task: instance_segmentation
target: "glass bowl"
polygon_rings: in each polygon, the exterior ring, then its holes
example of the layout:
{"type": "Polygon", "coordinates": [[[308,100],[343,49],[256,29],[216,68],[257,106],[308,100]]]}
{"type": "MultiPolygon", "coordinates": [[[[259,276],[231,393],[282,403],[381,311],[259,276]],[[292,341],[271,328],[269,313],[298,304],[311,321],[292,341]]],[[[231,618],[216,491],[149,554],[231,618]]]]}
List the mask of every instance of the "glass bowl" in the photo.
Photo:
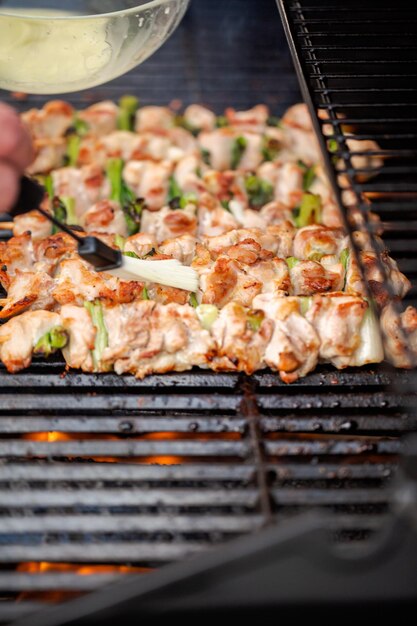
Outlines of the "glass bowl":
{"type": "Polygon", "coordinates": [[[0,0],[0,88],[34,94],[52,94],[67,93],[97,86],[120,76],[144,61],[164,43],[173,32],[183,17],[190,0],[86,0],[65,0],[58,2],[35,0],[0,0]]]}

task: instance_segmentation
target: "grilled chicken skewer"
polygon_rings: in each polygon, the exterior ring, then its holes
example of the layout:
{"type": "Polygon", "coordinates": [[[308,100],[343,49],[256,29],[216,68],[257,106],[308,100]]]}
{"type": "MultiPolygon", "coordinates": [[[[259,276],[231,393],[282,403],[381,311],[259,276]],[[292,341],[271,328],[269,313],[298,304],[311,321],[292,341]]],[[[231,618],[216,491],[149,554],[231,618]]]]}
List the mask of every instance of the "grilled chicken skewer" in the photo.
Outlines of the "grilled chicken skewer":
{"type": "MultiPolygon", "coordinates": [[[[179,371],[195,366],[251,373],[269,365],[288,383],[312,370],[319,361],[331,362],[338,368],[382,360],[383,354],[373,310],[364,297],[366,290],[347,241],[333,195],[321,164],[318,146],[304,104],[290,108],[278,126],[263,104],[248,111],[227,110],[223,119],[197,104],[188,107],[180,118],[164,106],[138,108],[133,126],[126,126],[121,107],[106,101],[76,113],[67,103],[56,101],[22,115],[34,138],[37,157],[29,173],[46,175],[51,191],[42,201],[43,216],[36,211],[14,218],[14,238],[0,247],[0,281],[7,293],[0,316],[6,322],[0,329],[0,357],[11,372],[27,366],[33,355],[45,355],[62,348],[68,365],[90,371],[130,372],[141,378],[150,372],[179,371]],[[199,279],[182,289],[131,279],[132,275],[111,276],[109,272],[98,272],[78,254],[74,236],[81,248],[94,240],[90,261],[104,249],[112,260],[126,253],[125,263],[144,263],[149,269],[163,263],[181,263],[199,279]],[[53,234],[49,221],[52,213],[61,225],[60,210],[65,219],[64,232],[53,234]]],[[[389,301],[373,251],[364,246],[362,256],[371,273],[370,289],[379,308],[389,301]]],[[[410,284],[387,254],[382,257],[395,294],[402,298],[410,284]]],[[[347,188],[344,201],[355,209],[347,188]]],[[[381,164],[372,158],[368,166],[377,170],[381,164]]]]}

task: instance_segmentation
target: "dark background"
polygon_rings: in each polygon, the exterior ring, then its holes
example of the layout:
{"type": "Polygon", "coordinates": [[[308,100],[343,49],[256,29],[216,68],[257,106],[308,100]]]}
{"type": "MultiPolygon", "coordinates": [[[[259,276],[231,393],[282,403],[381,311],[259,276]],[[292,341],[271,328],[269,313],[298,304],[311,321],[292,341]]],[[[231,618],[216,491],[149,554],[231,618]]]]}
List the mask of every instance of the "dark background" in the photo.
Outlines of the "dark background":
{"type": "MultiPolygon", "coordinates": [[[[168,104],[175,99],[181,100],[184,105],[194,102],[206,104],[220,112],[227,106],[244,109],[259,103],[269,104],[272,114],[281,115],[290,104],[300,100],[298,85],[275,0],[191,0],[189,8],[182,22],[174,34],[150,59],[127,74],[105,85],[87,91],[60,96],[80,107],[85,106],[91,102],[107,98],[116,99],[124,93],[133,93],[140,97],[142,104],[168,104]]],[[[23,102],[12,102],[20,109],[41,105],[53,96],[31,96],[23,102]]],[[[0,99],[11,101],[9,93],[0,89],[0,99]]]]}

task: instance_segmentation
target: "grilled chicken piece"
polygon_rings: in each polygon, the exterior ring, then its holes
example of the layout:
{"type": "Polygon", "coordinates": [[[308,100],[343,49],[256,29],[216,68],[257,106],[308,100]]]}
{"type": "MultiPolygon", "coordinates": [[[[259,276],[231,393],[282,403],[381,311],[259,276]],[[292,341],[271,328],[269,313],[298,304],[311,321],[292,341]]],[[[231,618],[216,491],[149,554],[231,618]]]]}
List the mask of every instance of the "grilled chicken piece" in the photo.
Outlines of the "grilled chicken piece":
{"type": "Polygon", "coordinates": [[[36,260],[33,243],[29,232],[16,237],[12,237],[8,242],[0,242],[0,284],[7,290],[9,286],[11,278],[14,276],[17,269],[26,270],[31,270],[36,260]]]}
{"type": "Polygon", "coordinates": [[[197,231],[197,220],[195,216],[196,210],[195,205],[190,203],[186,205],[184,209],[176,210],[172,210],[167,206],[156,212],[144,210],[142,214],[141,230],[154,236],[158,242],[162,242],[168,239],[187,234],[195,236],[197,231]]]}
{"type": "Polygon", "coordinates": [[[285,205],[280,202],[276,201],[272,201],[261,208],[259,214],[264,221],[266,226],[275,225],[279,225],[285,222],[291,223],[292,217],[292,211],[285,205]]]}
{"type": "Polygon", "coordinates": [[[234,154],[236,143],[243,139],[244,145],[237,160],[238,161],[236,169],[249,171],[254,170],[258,167],[263,160],[262,147],[262,136],[258,134],[250,132],[237,131],[229,127],[219,128],[210,132],[202,132],[198,137],[198,142],[201,149],[207,153],[208,160],[212,168],[219,171],[232,169],[234,158],[234,154]]]}
{"type": "Polygon", "coordinates": [[[176,303],[182,305],[189,304],[190,292],[186,291],[182,289],[176,288],[154,283],[151,283],[147,288],[147,292],[149,299],[163,305],[166,305],[172,303],[176,303]]]}
{"type": "Polygon", "coordinates": [[[172,165],[167,162],[156,163],[149,161],[131,161],[126,164],[123,174],[124,179],[128,186],[133,190],[137,197],[144,198],[149,210],[158,210],[165,205],[168,195],[169,179],[172,172],[172,165]]]}
{"type": "Polygon", "coordinates": [[[248,205],[247,194],[245,188],[244,176],[243,176],[242,172],[232,170],[218,171],[209,168],[204,174],[202,179],[206,189],[210,194],[215,196],[220,202],[228,202],[233,199],[241,201],[246,209],[248,205]]]}
{"type": "Polygon", "coordinates": [[[53,312],[39,310],[24,313],[10,320],[0,327],[0,359],[4,364],[9,372],[13,373],[30,366],[32,359],[34,348],[40,339],[53,328],[61,325],[61,316],[53,312]]]}
{"type": "Polygon", "coordinates": [[[230,126],[237,130],[247,132],[264,133],[269,115],[269,110],[267,106],[260,104],[248,110],[238,111],[230,107],[225,110],[225,116],[230,126]]]}
{"type": "Polygon", "coordinates": [[[292,289],[292,294],[298,296],[309,296],[318,293],[337,291],[343,288],[344,278],[343,266],[339,264],[339,272],[334,272],[327,270],[325,266],[317,261],[300,261],[291,267],[290,274],[292,289]]]}
{"type": "Polygon", "coordinates": [[[21,117],[23,121],[27,126],[31,134],[34,139],[54,139],[63,137],[72,124],[74,116],[74,109],[69,103],[59,100],[53,100],[46,103],[42,109],[31,109],[26,112],[22,113],[21,117]]]}
{"type": "Polygon", "coordinates": [[[7,291],[7,298],[0,300],[0,304],[3,308],[0,311],[0,321],[19,314],[28,309],[35,310],[41,309],[48,310],[54,307],[55,302],[51,294],[54,286],[54,282],[50,275],[42,271],[32,272],[26,272],[16,269],[15,273],[9,284],[7,291]]]}
{"type": "Polygon", "coordinates": [[[361,345],[363,340],[362,335],[365,319],[369,307],[366,301],[360,297],[346,295],[342,293],[333,293],[328,295],[319,295],[313,296],[310,307],[306,314],[306,318],[315,328],[320,338],[320,359],[327,362],[331,362],[334,366],[340,369],[350,366],[358,366],[373,362],[380,362],[383,358],[383,352],[379,345],[381,340],[375,333],[374,340],[374,345],[367,348],[373,353],[368,355],[361,345]]]}
{"type": "Polygon", "coordinates": [[[202,172],[200,159],[194,155],[189,155],[181,158],[177,163],[174,172],[174,177],[178,185],[183,193],[190,193],[199,194],[205,191],[206,186],[203,180],[198,174],[202,172]]]}
{"type": "Polygon", "coordinates": [[[197,247],[197,256],[192,265],[200,275],[200,282],[201,300],[203,304],[214,304],[219,307],[224,306],[227,302],[234,301],[250,308],[253,299],[258,293],[271,291],[286,293],[291,289],[287,264],[284,260],[274,257],[272,253],[261,248],[259,244],[252,239],[246,239],[230,248],[213,262],[202,246],[197,247]]]}
{"type": "Polygon", "coordinates": [[[126,252],[131,252],[135,253],[138,257],[142,258],[148,255],[153,252],[157,249],[157,241],[155,237],[148,233],[142,232],[131,236],[127,238],[125,243],[124,250],[126,252]]]}
{"type": "Polygon", "coordinates": [[[315,134],[313,130],[311,117],[308,111],[307,105],[300,103],[291,107],[286,111],[281,120],[282,126],[282,139],[285,151],[282,155],[282,159],[286,156],[285,152],[292,156],[294,160],[301,159],[310,166],[321,161],[321,154],[319,145],[315,134]]]}
{"type": "Polygon", "coordinates": [[[272,335],[273,327],[272,321],[267,319],[259,312],[246,309],[240,304],[235,302],[230,302],[220,312],[219,316],[211,328],[211,333],[217,344],[217,354],[209,366],[216,371],[242,371],[247,374],[251,374],[264,366],[263,356],[272,335]]]}
{"type": "MultiPolygon", "coordinates": [[[[405,297],[411,287],[411,283],[399,269],[397,264],[389,255],[387,251],[385,251],[379,255],[373,252],[361,252],[360,255],[364,268],[365,276],[371,293],[379,308],[382,309],[388,302],[390,298],[389,289],[391,289],[394,296],[401,298],[405,297]],[[388,289],[384,273],[385,271],[389,285],[388,289]]],[[[345,292],[354,293],[366,296],[367,292],[363,282],[361,270],[360,270],[353,254],[350,253],[347,270],[345,292]]]]}
{"type": "Polygon", "coordinates": [[[128,230],[124,214],[118,202],[107,200],[101,200],[89,208],[82,217],[81,222],[87,232],[105,233],[112,234],[118,234],[125,237],[128,233],[128,230]]]}
{"type": "Polygon", "coordinates": [[[192,104],[185,109],[183,117],[186,124],[189,128],[201,131],[212,131],[216,126],[216,115],[210,110],[200,105],[192,104]]]}
{"type": "Polygon", "coordinates": [[[315,328],[300,314],[300,299],[289,297],[283,298],[271,293],[256,296],[252,304],[253,308],[263,311],[268,319],[273,322],[273,333],[264,353],[264,361],[266,365],[279,372],[281,379],[287,383],[293,382],[314,369],[317,363],[320,346],[320,341],[315,328]]]}
{"type": "Polygon", "coordinates": [[[65,257],[70,257],[76,255],[77,246],[77,242],[67,234],[63,232],[59,232],[36,243],[34,249],[36,268],[51,274],[54,272],[57,265],[60,260],[65,257]]]}
{"type": "Polygon", "coordinates": [[[256,228],[248,229],[238,229],[232,230],[222,235],[214,237],[202,237],[203,243],[209,250],[213,258],[226,252],[231,246],[239,243],[245,239],[253,239],[265,250],[272,252],[277,256],[281,258],[285,258],[292,255],[293,239],[295,229],[288,221],[284,223],[267,227],[265,231],[256,228]]]}
{"type": "Polygon", "coordinates": [[[33,145],[35,154],[35,158],[26,171],[29,175],[42,174],[46,174],[55,168],[59,168],[63,166],[67,148],[67,143],[65,138],[57,137],[58,138],[44,139],[33,139],[33,145]]]}
{"type": "Polygon", "coordinates": [[[92,105],[78,112],[78,118],[87,123],[87,133],[96,136],[104,136],[116,130],[119,112],[119,108],[113,101],[105,100],[92,105]]]}
{"type": "Polygon", "coordinates": [[[103,362],[113,365],[116,373],[132,372],[139,378],[152,373],[163,373],[169,371],[184,371],[194,366],[207,367],[215,353],[215,344],[209,332],[201,328],[195,309],[187,305],[183,306],[172,304],[164,306],[151,301],[144,301],[105,310],[105,323],[109,331],[109,346],[103,352],[103,362]]]}
{"type": "MultiPolygon", "coordinates": [[[[225,256],[219,256],[210,269],[206,272],[200,274],[200,287],[202,294],[202,304],[213,304],[220,307],[233,300],[238,302],[244,306],[250,306],[254,297],[262,291],[262,283],[246,272],[243,265],[225,256]]],[[[196,270],[198,268],[193,264],[196,270]]]]}
{"type": "Polygon", "coordinates": [[[91,164],[78,168],[72,167],[68,167],[57,169],[52,172],[53,189],[56,196],[63,197],[72,197],[75,201],[75,209],[77,217],[80,221],[87,210],[94,204],[108,196],[110,192],[109,185],[104,175],[102,168],[95,164],[91,164]]]}
{"type": "Polygon", "coordinates": [[[107,160],[111,158],[121,158],[127,161],[136,157],[141,158],[144,152],[147,142],[141,137],[128,131],[115,131],[109,134],[99,137],[92,135],[87,135],[82,138],[78,154],[77,165],[81,166],[86,165],[98,165],[104,169],[107,160]]]}
{"type": "Polygon", "coordinates": [[[309,259],[313,255],[338,255],[344,248],[348,247],[347,239],[344,233],[341,229],[331,229],[321,225],[312,225],[301,228],[296,231],[293,243],[293,256],[299,259],[309,259]]]}
{"type": "Polygon", "coordinates": [[[177,237],[167,239],[159,245],[159,252],[172,258],[176,259],[185,265],[191,265],[192,262],[195,256],[197,240],[195,236],[186,233],[177,237]]]}
{"type": "Polygon", "coordinates": [[[174,113],[166,107],[156,106],[145,106],[139,108],[136,115],[135,131],[140,133],[149,131],[158,134],[162,134],[174,126],[174,113]]]}
{"type": "Polygon", "coordinates": [[[109,158],[121,158],[125,161],[149,161],[156,162],[165,161],[174,165],[187,156],[192,156],[198,153],[196,140],[190,133],[180,128],[173,128],[162,135],[146,132],[138,134],[127,131],[115,131],[107,135],[97,137],[88,135],[82,139],[78,157],[78,164],[98,164],[103,167],[109,158]]]}
{"type": "Polygon", "coordinates": [[[297,163],[287,162],[285,163],[276,163],[278,171],[274,187],[274,199],[279,202],[292,209],[299,205],[302,199],[303,193],[303,180],[304,170],[297,163]]]}
{"type": "Polygon", "coordinates": [[[13,234],[15,238],[29,232],[33,241],[40,241],[52,234],[52,226],[51,222],[37,211],[30,211],[14,218],[13,227],[13,234]]]}
{"type": "Polygon", "coordinates": [[[206,193],[201,195],[198,207],[198,234],[200,238],[218,236],[238,228],[239,224],[233,215],[229,212],[213,197],[206,193]]]}
{"type": "Polygon", "coordinates": [[[417,311],[414,307],[409,306],[403,311],[399,302],[391,302],[383,310],[381,314],[381,326],[385,342],[384,346],[386,358],[396,367],[408,369],[417,366],[417,311]]]}
{"type": "Polygon", "coordinates": [[[75,258],[62,261],[55,279],[55,286],[52,292],[53,297],[60,305],[69,304],[77,304],[81,306],[85,301],[104,300],[111,304],[130,302],[137,298],[142,298],[144,283],[137,281],[123,281],[104,272],[95,272],[86,262],[79,258],[75,258]]]}
{"type": "Polygon", "coordinates": [[[63,355],[68,366],[88,372],[92,372],[94,369],[92,350],[94,349],[96,336],[96,329],[92,322],[91,317],[87,309],[81,306],[66,305],[61,308],[60,315],[60,319],[62,326],[68,334],[69,339],[67,345],[62,351],[63,355]]]}

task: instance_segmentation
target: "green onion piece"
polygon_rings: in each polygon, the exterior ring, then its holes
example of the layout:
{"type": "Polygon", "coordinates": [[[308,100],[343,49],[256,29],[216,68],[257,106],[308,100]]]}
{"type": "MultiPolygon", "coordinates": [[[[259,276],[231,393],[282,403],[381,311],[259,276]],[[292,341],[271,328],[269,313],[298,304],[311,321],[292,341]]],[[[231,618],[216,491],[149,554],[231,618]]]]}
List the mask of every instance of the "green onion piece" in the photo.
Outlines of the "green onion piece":
{"type": "Polygon", "coordinates": [[[143,198],[138,198],[125,204],[122,208],[124,215],[126,223],[129,236],[133,235],[139,232],[140,230],[142,213],[145,207],[145,202],[143,198]]]}
{"type": "Polygon", "coordinates": [[[342,290],[344,291],[346,287],[348,266],[350,256],[350,252],[349,248],[346,248],[341,251],[340,256],[340,262],[342,265],[344,269],[345,274],[343,288],[342,290]]]}
{"type": "Polygon", "coordinates": [[[183,128],[189,132],[194,136],[198,136],[199,133],[201,129],[196,127],[191,124],[185,119],[183,115],[176,115],[174,119],[174,124],[179,127],[183,128]]]}
{"type": "Polygon", "coordinates": [[[304,171],[302,185],[303,191],[308,191],[313,183],[316,177],[315,166],[308,167],[302,160],[298,160],[297,163],[304,171]]]}
{"type": "Polygon", "coordinates": [[[342,250],[340,254],[340,262],[343,266],[346,272],[350,255],[350,252],[349,248],[346,248],[342,250]]]}
{"type": "Polygon", "coordinates": [[[263,139],[261,152],[263,157],[265,161],[273,161],[277,156],[281,150],[281,146],[278,140],[270,137],[264,136],[263,139]]]}
{"type": "Polygon", "coordinates": [[[264,321],[265,316],[264,312],[259,310],[255,311],[249,311],[247,315],[247,324],[252,331],[256,332],[260,329],[263,319],[264,321]]]}
{"type": "MultiPolygon", "coordinates": [[[[76,206],[75,199],[71,197],[64,197],[60,198],[56,197],[53,200],[53,214],[55,218],[64,224],[69,225],[77,225],[78,223],[75,208],[76,206]]],[[[52,230],[52,234],[55,234],[61,230],[54,223],[52,230]]]]}
{"type": "Polygon", "coordinates": [[[77,225],[78,221],[76,213],[76,203],[75,198],[66,196],[60,198],[65,208],[66,212],[66,224],[71,225],[77,225]]]}
{"type": "Polygon", "coordinates": [[[123,210],[127,226],[129,236],[137,233],[140,229],[142,212],[145,207],[145,203],[143,199],[135,197],[134,193],[126,184],[123,179],[124,160],[117,158],[113,158],[108,161],[106,165],[106,174],[110,184],[110,200],[118,202],[123,210]]]}
{"type": "Polygon", "coordinates": [[[114,239],[114,243],[119,249],[119,250],[123,252],[124,250],[125,245],[126,241],[124,237],[123,238],[120,234],[116,234],[114,239]]]}
{"type": "Polygon", "coordinates": [[[106,175],[109,180],[110,184],[110,200],[117,201],[122,205],[126,199],[124,196],[123,182],[123,175],[124,161],[119,158],[112,158],[107,161],[106,168],[106,175]]]}
{"type": "Polygon", "coordinates": [[[239,165],[247,146],[247,139],[242,136],[238,136],[233,142],[231,152],[231,169],[236,169],[239,165]]]}
{"type": "Polygon", "coordinates": [[[179,209],[183,209],[190,203],[197,204],[198,200],[196,195],[193,193],[183,193],[174,176],[172,175],[169,179],[169,183],[167,201],[171,209],[175,210],[179,209]]]}
{"type": "Polygon", "coordinates": [[[300,297],[300,311],[302,315],[306,314],[310,307],[312,302],[312,298],[310,297],[300,297]]]}
{"type": "Polygon", "coordinates": [[[204,148],[201,148],[200,153],[201,151],[201,157],[204,163],[207,165],[211,166],[211,155],[210,151],[204,148]]]}
{"type": "Polygon", "coordinates": [[[175,199],[176,198],[180,198],[182,195],[182,191],[173,175],[172,174],[169,178],[168,194],[167,201],[168,203],[175,199]]]}
{"type": "Polygon", "coordinates": [[[123,256],[132,257],[130,258],[140,259],[140,258],[135,252],[131,251],[124,251],[123,254],[123,256]]]}
{"type": "Polygon", "coordinates": [[[221,200],[220,204],[226,211],[231,212],[229,204],[230,204],[230,200],[221,200]]]}
{"type": "Polygon", "coordinates": [[[295,257],[291,256],[291,257],[286,258],[286,262],[288,267],[290,270],[301,261],[295,257]]]}
{"type": "Polygon", "coordinates": [[[298,216],[295,210],[293,216],[296,227],[301,228],[316,223],[316,224],[321,222],[321,197],[317,195],[308,192],[303,194],[302,200],[300,206],[298,207],[299,211],[298,216]]]}
{"type": "Polygon", "coordinates": [[[249,203],[252,208],[259,209],[273,199],[273,187],[271,183],[254,175],[248,175],[245,180],[245,188],[248,195],[249,203]]]}
{"type": "Polygon", "coordinates": [[[139,100],[135,96],[129,95],[125,95],[119,99],[119,113],[117,123],[117,127],[119,130],[130,131],[134,131],[135,123],[135,117],[137,110],[139,107],[139,100]]]}
{"type": "Polygon", "coordinates": [[[73,167],[77,166],[79,153],[81,142],[81,137],[76,134],[71,134],[68,138],[66,153],[66,162],[68,166],[73,167]]]}
{"type": "Polygon", "coordinates": [[[331,138],[327,140],[327,147],[329,151],[329,152],[333,153],[337,152],[339,148],[337,140],[333,138],[331,138]]]}
{"type": "Polygon", "coordinates": [[[143,287],[142,296],[142,300],[150,300],[149,294],[146,286],[143,287]]]}
{"type": "Polygon", "coordinates": [[[272,115],[267,118],[267,125],[270,126],[275,127],[282,128],[282,122],[280,118],[272,115]]]}
{"type": "Polygon", "coordinates": [[[217,116],[216,121],[216,127],[219,128],[223,128],[229,126],[229,122],[227,118],[225,116],[221,115],[222,116],[217,116]]]}
{"type": "Polygon", "coordinates": [[[92,322],[96,329],[95,346],[92,352],[94,367],[97,371],[99,367],[103,352],[108,345],[108,332],[105,324],[102,305],[100,301],[97,300],[93,302],[84,302],[84,305],[91,317],[92,322]]]}
{"type": "Polygon", "coordinates": [[[43,184],[44,186],[48,195],[51,200],[53,199],[55,194],[54,193],[53,179],[51,175],[50,174],[45,176],[44,175],[43,184]]]}
{"type": "Polygon", "coordinates": [[[308,256],[308,260],[317,262],[321,262],[320,261],[324,255],[322,253],[318,252],[313,252],[308,256]]]}
{"type": "Polygon", "coordinates": [[[192,307],[197,308],[199,304],[195,293],[190,293],[189,299],[189,303],[192,307]]]}
{"type": "Polygon", "coordinates": [[[202,326],[206,330],[210,330],[212,326],[218,317],[219,313],[218,308],[214,305],[206,304],[202,304],[196,307],[196,313],[202,326]]]}
{"type": "Polygon", "coordinates": [[[89,131],[89,125],[85,120],[81,119],[76,116],[74,119],[73,124],[74,129],[76,133],[79,137],[82,137],[86,135],[89,131]]]}
{"type": "Polygon", "coordinates": [[[64,328],[60,326],[56,326],[46,333],[39,339],[34,348],[34,354],[41,355],[47,357],[58,350],[63,348],[67,345],[68,341],[68,335],[64,328]]]}
{"type": "Polygon", "coordinates": [[[360,341],[359,346],[353,355],[351,365],[356,366],[362,366],[369,363],[376,363],[384,360],[384,351],[381,333],[381,329],[377,314],[373,302],[368,302],[368,308],[365,313],[362,322],[360,330],[360,341]]]}

